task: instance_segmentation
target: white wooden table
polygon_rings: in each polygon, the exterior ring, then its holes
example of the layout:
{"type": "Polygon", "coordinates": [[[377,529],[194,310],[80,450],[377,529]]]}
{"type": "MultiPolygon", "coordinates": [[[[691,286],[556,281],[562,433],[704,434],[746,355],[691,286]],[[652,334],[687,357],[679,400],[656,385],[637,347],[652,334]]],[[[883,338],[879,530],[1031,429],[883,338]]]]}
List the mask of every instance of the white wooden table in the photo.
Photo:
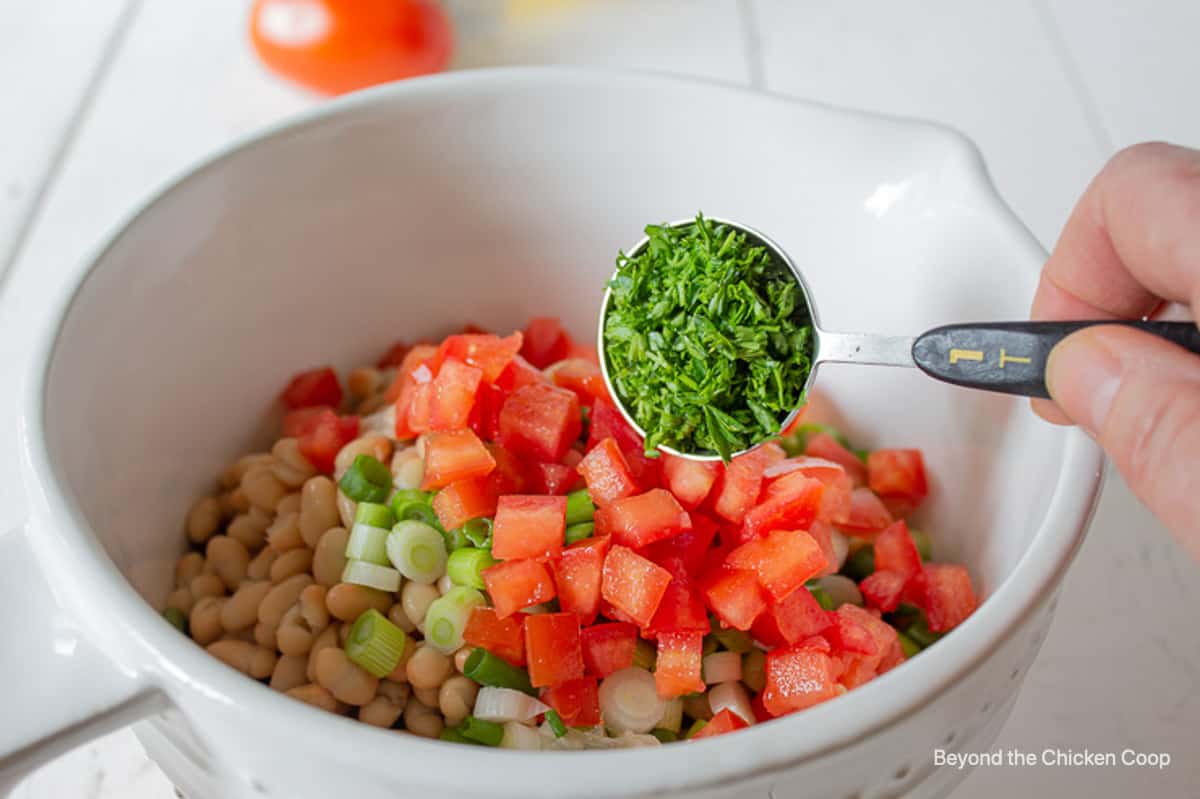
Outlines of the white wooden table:
{"type": "MultiPolygon", "coordinates": [[[[1078,193],[1114,148],[1151,137],[1200,146],[1200,113],[1194,86],[1200,70],[1200,5],[1192,0],[1008,0],[921,0],[905,3],[859,0],[511,0],[459,0],[457,7],[477,13],[462,28],[458,68],[517,63],[588,63],[692,74],[837,104],[938,119],[960,128],[980,144],[1002,193],[1045,245],[1050,246],[1078,193]]],[[[312,105],[317,99],[266,74],[253,59],[244,34],[248,0],[39,0],[33,3],[0,2],[0,220],[0,384],[9,385],[23,365],[28,299],[62,277],[123,215],[171,176],[230,139],[312,105]]],[[[1200,778],[1194,735],[1200,730],[1200,572],[1116,479],[1110,480],[1092,531],[1068,579],[1055,624],[1000,742],[1000,748],[1170,751],[1174,762],[1168,770],[1003,767],[975,771],[955,794],[962,797],[1063,796],[1195,795],[1200,778]]],[[[21,798],[168,799],[172,788],[128,732],[121,732],[60,758],[32,776],[16,793],[21,798]]],[[[22,518],[10,454],[0,461],[0,531],[22,518]]],[[[10,442],[11,396],[0,400],[10,442]]]]}

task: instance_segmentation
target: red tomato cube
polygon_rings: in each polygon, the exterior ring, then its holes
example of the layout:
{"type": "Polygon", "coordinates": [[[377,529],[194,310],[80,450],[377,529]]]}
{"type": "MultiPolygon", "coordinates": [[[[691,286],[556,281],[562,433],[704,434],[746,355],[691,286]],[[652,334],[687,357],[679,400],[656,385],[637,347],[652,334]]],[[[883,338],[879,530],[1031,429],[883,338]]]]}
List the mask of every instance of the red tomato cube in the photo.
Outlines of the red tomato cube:
{"type": "Polygon", "coordinates": [[[834,530],[831,525],[819,519],[813,522],[808,531],[820,548],[826,559],[826,567],[820,572],[818,576],[835,573],[838,569],[837,553],[834,548],[833,539],[834,530]]]}
{"type": "Polygon", "coordinates": [[[662,566],[668,558],[677,558],[681,559],[687,572],[695,574],[701,571],[719,526],[710,518],[699,513],[694,512],[689,514],[693,526],[669,538],[654,543],[646,547],[644,554],[662,566]]]}
{"type": "Polygon", "coordinates": [[[829,655],[811,648],[800,646],[771,650],[766,657],[766,683],[762,694],[763,706],[770,715],[777,716],[805,709],[836,696],[838,691],[834,676],[833,663],[829,655]]]}
{"type": "Polygon", "coordinates": [[[440,366],[432,383],[430,402],[429,429],[437,431],[457,430],[467,426],[476,395],[483,377],[482,370],[455,358],[447,358],[440,366]]]}
{"type": "Polygon", "coordinates": [[[571,357],[554,364],[548,372],[554,384],[573,391],[579,396],[581,403],[589,405],[596,399],[608,399],[609,395],[600,369],[597,363],[585,358],[571,357]]]}
{"type": "Polygon", "coordinates": [[[771,490],[762,503],[750,509],[744,516],[744,527],[746,536],[760,536],[774,530],[807,530],[817,516],[825,486],[820,481],[796,472],[781,478],[772,485],[771,490]]]}
{"type": "Polygon", "coordinates": [[[955,564],[930,564],[924,564],[922,572],[917,579],[922,597],[921,606],[926,613],[930,630],[937,632],[949,631],[960,624],[973,613],[978,606],[978,601],[972,585],[970,575],[963,566],[955,564]]]}
{"type": "Polygon", "coordinates": [[[720,473],[720,464],[715,462],[697,461],[664,453],[662,457],[662,471],[666,486],[685,508],[692,509],[698,507],[708,496],[720,473]]]}
{"type": "Polygon", "coordinates": [[[701,581],[701,588],[706,604],[726,625],[745,631],[750,629],[757,617],[767,608],[767,603],[753,572],[729,568],[718,568],[709,571],[701,581]]]}
{"type": "Polygon", "coordinates": [[[421,489],[426,490],[438,489],[460,480],[484,476],[493,470],[496,464],[495,460],[474,432],[468,429],[427,433],[425,440],[425,471],[421,489]]]}
{"type": "Polygon", "coordinates": [[[590,624],[599,612],[604,564],[610,541],[609,537],[595,537],[576,542],[563,549],[559,558],[551,563],[561,610],[576,613],[584,624],[590,624]]]}
{"type": "Polygon", "coordinates": [[[587,673],[601,678],[632,665],[639,632],[634,625],[622,622],[610,622],[587,627],[582,630],[582,642],[584,663],[587,673]]]}
{"type": "Polygon", "coordinates": [[[881,500],[869,488],[857,488],[852,492],[850,513],[846,521],[841,526],[852,535],[863,537],[870,537],[888,527],[893,521],[893,517],[881,500]]]}
{"type": "Polygon", "coordinates": [[[867,472],[866,467],[860,459],[852,452],[844,447],[831,435],[827,433],[821,432],[809,436],[807,440],[805,454],[825,459],[837,463],[843,467],[853,482],[855,487],[864,485],[867,480],[867,472]]]}
{"type": "MultiPolygon", "coordinates": [[[[531,468],[532,484],[536,493],[564,496],[575,488],[580,482],[580,475],[570,466],[559,463],[536,463],[531,468]]],[[[575,450],[569,450],[566,457],[570,456],[575,450]]]]}
{"type": "Polygon", "coordinates": [[[547,384],[537,383],[524,386],[514,391],[504,403],[499,416],[499,439],[504,446],[518,456],[541,462],[559,462],[571,446],[580,436],[582,424],[579,400],[573,392],[547,384]]]}
{"type": "Polygon", "coordinates": [[[555,587],[549,571],[542,563],[534,560],[515,560],[502,562],[483,571],[482,577],[498,617],[503,619],[524,608],[546,602],[555,597],[555,587]]]}
{"type": "Polygon", "coordinates": [[[468,421],[468,426],[483,440],[490,441],[496,438],[499,432],[499,417],[502,406],[508,395],[504,390],[491,383],[483,383],[479,388],[468,421]]]}
{"type": "Polygon", "coordinates": [[[872,656],[881,656],[870,629],[863,624],[863,615],[873,618],[870,614],[854,605],[841,605],[837,611],[830,611],[828,615],[832,623],[822,634],[831,644],[833,651],[872,656]]]}
{"type": "Polygon", "coordinates": [[[626,547],[613,544],[604,560],[601,596],[640,627],[645,627],[652,619],[672,578],[668,571],[626,547]]]}
{"type": "Polygon", "coordinates": [[[446,338],[438,349],[434,357],[435,363],[439,364],[448,359],[457,359],[481,370],[483,381],[490,383],[495,382],[522,347],[523,339],[521,332],[516,332],[507,337],[501,338],[493,334],[481,333],[466,333],[453,335],[446,338]]]}
{"type": "Polygon", "coordinates": [[[869,453],[867,461],[868,485],[874,492],[882,497],[899,497],[909,501],[914,509],[924,498],[928,492],[925,469],[921,452],[915,449],[880,449],[869,453]]]}
{"type": "Polygon", "coordinates": [[[476,477],[455,481],[442,489],[432,498],[432,506],[443,528],[449,530],[459,527],[471,519],[494,515],[497,509],[498,495],[494,489],[490,477],[476,477]]]}
{"type": "Polygon", "coordinates": [[[587,486],[589,495],[594,503],[599,507],[603,507],[615,501],[638,493],[639,487],[631,473],[625,458],[614,438],[609,437],[593,448],[585,455],[577,467],[587,486]]]}
{"type": "Polygon", "coordinates": [[[506,495],[499,498],[494,522],[492,555],[497,559],[506,560],[526,558],[548,558],[556,556],[561,550],[564,542],[565,520],[567,499],[562,496],[506,495]]]}
{"type": "Polygon", "coordinates": [[[833,622],[808,589],[794,591],[784,599],[770,606],[757,619],[750,630],[755,638],[771,646],[784,646],[798,643],[814,636],[819,636],[831,626],[833,622]]]}
{"type": "Polygon", "coordinates": [[[497,465],[488,477],[498,495],[511,494],[534,493],[536,486],[534,476],[530,474],[526,464],[502,446],[496,443],[490,443],[485,445],[497,465]]]}
{"type": "Polygon", "coordinates": [[[464,641],[472,646],[481,647],[517,666],[524,666],[526,662],[523,619],[511,617],[500,618],[494,608],[478,607],[472,611],[463,632],[464,641]]]}
{"type": "Polygon", "coordinates": [[[319,473],[328,474],[333,472],[336,455],[346,444],[358,437],[360,423],[359,416],[340,417],[328,407],[314,407],[291,411],[284,417],[284,430],[286,435],[296,438],[300,452],[319,473]]]}
{"type": "Polygon", "coordinates": [[[645,493],[616,500],[604,507],[597,510],[594,516],[596,535],[612,535],[615,543],[638,549],[675,535],[691,527],[690,517],[670,492],[663,489],[653,489],[645,493]]]}
{"type": "Polygon", "coordinates": [[[678,557],[669,557],[658,563],[671,573],[672,578],[652,619],[646,627],[646,632],[650,635],[657,636],[663,633],[694,631],[708,632],[710,625],[706,610],[693,585],[684,560],[678,557]]]}
{"type": "Polygon", "coordinates": [[[857,637],[861,630],[869,639],[869,645],[865,643],[855,648],[844,647],[841,656],[844,669],[838,680],[848,688],[856,687],[874,678],[880,671],[885,657],[895,657],[891,650],[898,645],[898,637],[895,629],[872,613],[853,605],[842,605],[837,613],[841,620],[840,629],[844,631],[853,627],[857,637]],[[854,649],[870,649],[867,653],[854,649]]]}
{"type": "Polygon", "coordinates": [[[826,568],[827,562],[825,555],[813,537],[804,531],[775,530],[763,538],[755,539],[736,548],[726,558],[726,562],[731,568],[753,571],[762,587],[776,602],[783,599],[826,568]]]}
{"type": "Polygon", "coordinates": [[[788,459],[767,472],[768,482],[766,489],[768,496],[773,495],[775,485],[785,476],[796,472],[820,481],[825,486],[816,518],[840,524],[846,521],[849,515],[853,482],[842,466],[834,462],[812,456],[804,455],[788,459]]]}
{"type": "Polygon", "coordinates": [[[726,520],[735,524],[741,523],[746,514],[758,499],[769,454],[760,447],[738,456],[725,465],[718,482],[713,492],[713,509],[716,514],[726,520]]]}
{"type": "Polygon", "coordinates": [[[868,605],[886,613],[894,611],[899,605],[905,586],[906,578],[897,572],[877,569],[860,582],[859,588],[868,605]]]}
{"type": "Polygon", "coordinates": [[[874,545],[876,570],[884,570],[897,573],[906,581],[918,574],[922,565],[920,555],[904,520],[899,520],[887,528],[875,538],[874,545]]]}
{"type": "Polygon", "coordinates": [[[554,363],[567,357],[571,349],[571,340],[556,317],[538,317],[530,320],[523,333],[523,342],[520,354],[534,366],[540,369],[544,369],[554,363]]]}
{"type": "Polygon", "coordinates": [[[748,727],[747,722],[738,715],[728,708],[724,708],[705,724],[701,730],[692,736],[689,740],[697,740],[724,734],[748,727]]]}
{"type": "Polygon", "coordinates": [[[290,409],[318,406],[328,406],[334,408],[340,405],[343,395],[336,373],[330,366],[297,374],[290,381],[282,393],[281,398],[285,405],[290,409]]]}
{"type": "Polygon", "coordinates": [[[410,350],[410,346],[405,341],[396,341],[375,364],[378,369],[389,369],[399,367],[410,350]]]}
{"type": "Polygon", "coordinates": [[[536,688],[554,685],[584,677],[584,670],[579,619],[574,613],[565,612],[561,613],[527,614],[524,619],[526,656],[531,684],[536,688]]]}
{"type": "Polygon", "coordinates": [[[595,726],[602,722],[598,698],[598,685],[596,677],[584,677],[579,679],[571,680],[543,689],[540,693],[540,700],[556,710],[566,726],[595,726]]]}
{"type": "Polygon", "coordinates": [[[654,672],[656,689],[659,696],[664,699],[669,699],[686,694],[705,690],[705,685],[701,673],[703,632],[662,633],[658,638],[657,658],[654,672]]]}
{"type": "Polygon", "coordinates": [[[544,384],[549,382],[543,372],[533,366],[520,355],[516,355],[496,380],[495,385],[504,391],[506,395],[527,385],[544,384]]]}
{"type": "Polygon", "coordinates": [[[613,437],[622,451],[631,474],[642,488],[650,488],[658,485],[659,459],[652,459],[645,456],[642,438],[626,421],[617,408],[610,401],[597,399],[590,408],[588,441],[586,448],[590,451],[606,438],[613,437]]]}
{"type": "Polygon", "coordinates": [[[416,344],[404,356],[397,369],[397,376],[388,387],[384,395],[385,399],[390,402],[396,402],[406,386],[412,381],[412,373],[421,365],[431,360],[436,355],[437,347],[429,344],[416,344]]]}

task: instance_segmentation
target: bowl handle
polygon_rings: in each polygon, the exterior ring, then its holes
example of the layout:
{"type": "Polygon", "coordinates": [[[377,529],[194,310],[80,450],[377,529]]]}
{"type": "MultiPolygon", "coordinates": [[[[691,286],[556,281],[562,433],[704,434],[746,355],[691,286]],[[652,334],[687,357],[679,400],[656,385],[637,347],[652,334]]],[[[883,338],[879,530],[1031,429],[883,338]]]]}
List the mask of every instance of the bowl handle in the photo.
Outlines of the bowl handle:
{"type": "Polygon", "coordinates": [[[90,641],[84,630],[61,610],[30,548],[25,529],[0,534],[0,629],[4,629],[5,643],[0,646],[0,706],[4,722],[0,726],[0,797],[7,796],[23,777],[39,765],[90,740],[166,708],[168,702],[158,689],[118,666],[90,641]]]}

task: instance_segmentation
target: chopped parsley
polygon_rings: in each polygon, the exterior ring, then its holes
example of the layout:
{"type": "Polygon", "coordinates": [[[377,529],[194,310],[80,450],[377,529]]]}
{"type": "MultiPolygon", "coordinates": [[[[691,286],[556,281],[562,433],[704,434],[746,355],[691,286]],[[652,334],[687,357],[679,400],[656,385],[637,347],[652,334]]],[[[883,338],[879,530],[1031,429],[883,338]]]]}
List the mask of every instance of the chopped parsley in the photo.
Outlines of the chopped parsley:
{"type": "Polygon", "coordinates": [[[755,245],[741,232],[698,215],[694,223],[674,228],[663,225],[647,225],[648,244],[633,256],[618,255],[603,331],[607,372],[622,404],[645,431],[645,451],[650,456],[660,444],[695,454],[716,454],[727,461],[732,454],[777,435],[786,416],[801,404],[804,386],[812,366],[814,332],[801,290],[785,264],[776,263],[768,249],[755,245]]]}

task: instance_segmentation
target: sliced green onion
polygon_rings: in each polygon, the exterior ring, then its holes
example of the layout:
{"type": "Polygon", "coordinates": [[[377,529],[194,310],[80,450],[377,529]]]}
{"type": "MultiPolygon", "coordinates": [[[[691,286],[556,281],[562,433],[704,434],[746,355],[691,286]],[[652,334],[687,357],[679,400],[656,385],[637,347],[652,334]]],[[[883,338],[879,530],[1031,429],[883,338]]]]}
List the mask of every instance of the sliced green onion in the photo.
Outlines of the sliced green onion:
{"type": "Polygon", "coordinates": [[[501,748],[517,750],[536,751],[542,749],[544,744],[550,744],[551,740],[547,737],[542,735],[539,731],[525,724],[516,721],[504,723],[504,735],[500,744],[501,748]]]}
{"type": "Polygon", "coordinates": [[[742,655],[742,680],[752,692],[759,693],[764,689],[766,680],[765,669],[765,653],[756,648],[742,655]]]}
{"type": "Polygon", "coordinates": [[[339,487],[343,494],[357,502],[367,502],[378,503],[386,501],[392,489],[392,476],[388,467],[371,455],[363,454],[356,457],[349,470],[344,474],[339,482],[339,487]]]}
{"type": "Polygon", "coordinates": [[[551,709],[549,706],[534,697],[515,689],[492,686],[482,686],[478,690],[472,713],[477,717],[488,721],[503,722],[513,721],[527,722],[551,709]]]}
{"type": "Polygon", "coordinates": [[[727,650],[740,654],[750,651],[753,647],[753,641],[747,633],[733,628],[716,630],[712,634],[715,639],[727,650]]]}
{"type": "Polygon", "coordinates": [[[414,489],[400,489],[395,492],[391,500],[391,508],[397,522],[409,520],[422,521],[440,530],[440,524],[431,504],[432,494],[414,489]]]}
{"type": "Polygon", "coordinates": [[[470,587],[456,586],[431,603],[427,610],[424,621],[424,635],[426,643],[444,654],[450,655],[463,646],[463,632],[474,608],[486,605],[486,599],[480,591],[470,587]]]}
{"type": "Polygon", "coordinates": [[[504,736],[504,726],[495,722],[482,720],[472,716],[468,716],[459,727],[459,732],[467,739],[489,746],[498,747],[504,736]]]}
{"type": "Polygon", "coordinates": [[[739,681],[742,677],[742,659],[739,653],[731,651],[721,651],[702,657],[702,680],[708,685],[739,681]]]}
{"type": "Polygon", "coordinates": [[[188,621],[187,615],[182,612],[179,608],[170,607],[165,609],[162,613],[163,617],[173,626],[177,628],[180,632],[187,633],[188,621]]]}
{"type": "Polygon", "coordinates": [[[373,526],[363,522],[356,522],[353,526],[344,553],[347,558],[369,562],[381,565],[389,565],[386,543],[390,532],[390,527],[384,528],[373,526]]]}
{"type": "Polygon", "coordinates": [[[512,665],[482,648],[476,648],[465,661],[463,674],[480,685],[506,688],[521,691],[532,696],[537,696],[526,671],[512,665]]]}
{"type": "Polygon", "coordinates": [[[691,739],[702,730],[707,724],[706,720],[696,719],[685,734],[684,739],[691,739]]]}
{"type": "Polygon", "coordinates": [[[921,647],[906,634],[898,631],[897,636],[906,659],[912,657],[921,651],[921,647]]]}
{"type": "Polygon", "coordinates": [[[419,583],[432,584],[444,574],[447,555],[445,542],[440,532],[428,524],[417,521],[406,520],[396,523],[388,537],[386,547],[388,558],[404,577],[419,583]]]}
{"type": "Polygon", "coordinates": [[[681,728],[683,713],[683,700],[677,697],[667,702],[663,713],[656,725],[657,728],[668,730],[674,733],[678,733],[681,728]]]}
{"type": "Polygon", "coordinates": [[[647,733],[656,726],[665,711],[666,701],[658,696],[653,675],[644,669],[633,667],[627,667],[609,675],[601,681],[598,693],[601,715],[608,730],[617,734],[628,732],[647,733]]]}
{"type": "Polygon", "coordinates": [[[820,577],[815,584],[831,598],[835,609],[845,604],[851,604],[862,606],[864,602],[861,592],[852,579],[840,574],[833,574],[820,577]]]}
{"type": "Polygon", "coordinates": [[[567,728],[558,712],[552,708],[544,713],[546,723],[548,723],[556,738],[561,738],[567,734],[567,728]]]}
{"type": "Polygon", "coordinates": [[[649,733],[663,743],[670,743],[678,740],[678,733],[672,730],[660,728],[655,728],[649,733]]]}
{"type": "Polygon", "coordinates": [[[385,677],[394,670],[402,657],[408,644],[408,636],[378,611],[372,608],[361,614],[351,627],[344,648],[346,654],[352,661],[377,678],[385,677]]]}
{"type": "Polygon", "coordinates": [[[713,686],[708,695],[708,699],[711,711],[715,715],[726,709],[741,717],[747,724],[752,725],[756,723],[756,717],[752,708],[750,698],[741,682],[725,682],[713,686]]]}
{"type": "Polygon", "coordinates": [[[475,745],[479,745],[477,742],[467,738],[455,727],[445,727],[439,735],[440,740],[454,743],[475,745]]]}
{"type": "Polygon", "coordinates": [[[579,489],[568,494],[567,499],[565,524],[569,526],[585,522],[589,522],[593,519],[595,508],[587,489],[579,489]]]}
{"type": "Polygon", "coordinates": [[[922,616],[904,631],[909,638],[923,649],[930,646],[942,637],[942,633],[934,632],[930,630],[924,617],[922,616]]]}
{"type": "Polygon", "coordinates": [[[387,505],[370,502],[359,502],[356,508],[355,519],[355,525],[361,523],[374,527],[389,530],[395,522],[392,511],[387,505]]]}
{"type": "Polygon", "coordinates": [[[835,604],[832,598],[824,589],[819,586],[815,586],[808,589],[821,608],[828,611],[835,609],[835,604]]]}
{"type": "Polygon", "coordinates": [[[932,560],[932,540],[928,533],[917,529],[909,528],[910,535],[923,562],[932,560]]]}
{"type": "Polygon", "coordinates": [[[840,572],[857,583],[864,579],[875,571],[875,563],[873,547],[869,545],[865,545],[849,555],[840,572]]]}
{"type": "Polygon", "coordinates": [[[478,548],[490,549],[493,526],[493,520],[485,517],[468,520],[459,528],[471,545],[478,548]]]}
{"type": "Polygon", "coordinates": [[[589,521],[571,525],[565,529],[565,541],[567,545],[592,537],[595,527],[594,523],[589,521]]]}
{"type": "Polygon", "coordinates": [[[496,564],[495,560],[488,549],[463,548],[451,552],[447,559],[446,572],[452,582],[457,585],[480,589],[485,589],[485,584],[482,577],[482,571],[496,564]]]}
{"type": "Polygon", "coordinates": [[[633,664],[635,666],[649,671],[653,671],[656,663],[657,656],[656,647],[643,639],[639,638],[636,644],[634,653],[633,664]]]}
{"type": "Polygon", "coordinates": [[[341,576],[341,582],[361,585],[387,592],[393,592],[399,590],[401,582],[401,574],[395,569],[366,561],[352,559],[347,561],[341,576]]]}
{"type": "Polygon", "coordinates": [[[446,551],[451,552],[471,546],[469,541],[466,537],[461,528],[455,528],[449,531],[442,529],[440,531],[444,541],[446,551]]]}

